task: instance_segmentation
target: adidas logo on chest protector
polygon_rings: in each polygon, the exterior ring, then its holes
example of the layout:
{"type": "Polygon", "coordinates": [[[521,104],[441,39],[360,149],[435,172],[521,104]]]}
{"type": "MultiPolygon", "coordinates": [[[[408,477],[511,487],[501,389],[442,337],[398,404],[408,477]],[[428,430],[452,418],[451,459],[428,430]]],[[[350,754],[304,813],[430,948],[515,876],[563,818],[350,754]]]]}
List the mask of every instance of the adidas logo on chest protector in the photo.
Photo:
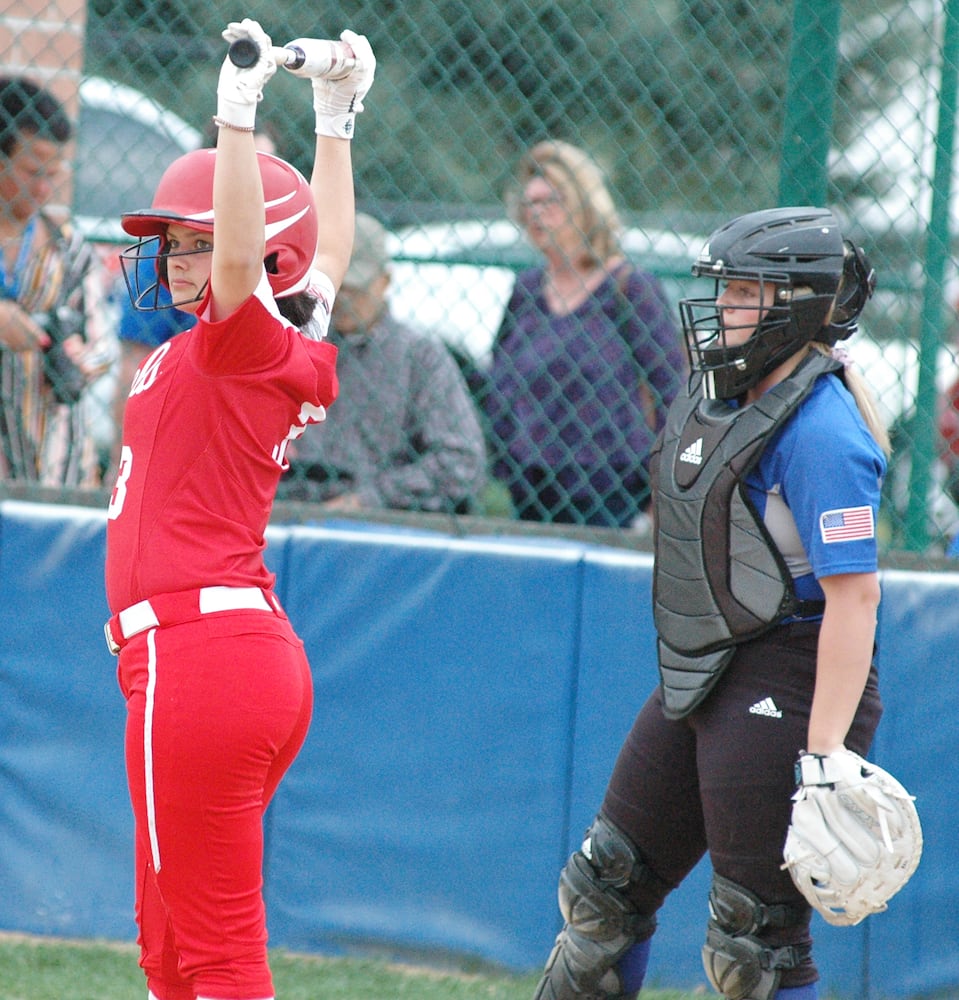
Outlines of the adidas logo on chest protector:
{"type": "Polygon", "coordinates": [[[701,465],[703,460],[703,440],[700,436],[680,453],[678,461],[696,465],[701,465]]]}
{"type": "Polygon", "coordinates": [[[674,460],[674,474],[677,485],[682,489],[690,488],[706,467],[714,451],[722,442],[730,426],[733,413],[724,406],[715,408],[714,414],[707,416],[697,411],[691,413],[680,433],[674,460]]]}

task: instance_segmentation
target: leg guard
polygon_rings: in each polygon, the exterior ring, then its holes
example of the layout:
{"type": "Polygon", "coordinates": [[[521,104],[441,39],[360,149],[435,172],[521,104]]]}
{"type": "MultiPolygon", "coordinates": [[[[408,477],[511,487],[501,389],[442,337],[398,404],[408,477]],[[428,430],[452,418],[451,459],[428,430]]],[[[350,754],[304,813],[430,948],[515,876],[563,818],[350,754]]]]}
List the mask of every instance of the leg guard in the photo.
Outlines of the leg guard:
{"type": "Polygon", "coordinates": [[[650,938],[655,928],[655,916],[640,915],[622,890],[634,882],[652,877],[625,836],[600,815],[588,831],[582,849],[571,856],[560,877],[559,903],[565,922],[548,961],[534,1000],[618,1000],[627,997],[616,963],[636,941],[650,938]]]}
{"type": "Polygon", "coordinates": [[[767,906],[750,891],[715,873],[709,899],[710,918],[703,953],[703,962],[706,974],[713,988],[731,1000],[772,1000],[777,990],[782,969],[794,968],[807,958],[811,948],[805,946],[770,947],[758,936],[765,928],[784,928],[800,924],[806,919],[803,911],[787,905],[767,906]]]}

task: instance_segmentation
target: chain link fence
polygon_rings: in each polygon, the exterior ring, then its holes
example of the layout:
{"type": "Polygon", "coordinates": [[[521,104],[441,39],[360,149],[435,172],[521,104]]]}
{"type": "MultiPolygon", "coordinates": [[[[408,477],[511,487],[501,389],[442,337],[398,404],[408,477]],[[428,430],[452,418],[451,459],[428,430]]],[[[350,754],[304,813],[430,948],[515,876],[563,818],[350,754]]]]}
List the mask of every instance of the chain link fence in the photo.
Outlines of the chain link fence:
{"type": "MultiPolygon", "coordinates": [[[[947,553],[959,526],[959,404],[954,390],[959,279],[952,262],[955,203],[951,186],[959,5],[955,0],[813,0],[798,6],[774,0],[615,2],[501,0],[480,5],[438,0],[342,4],[253,0],[228,16],[258,18],[277,44],[302,35],[335,37],[344,26],[368,34],[378,58],[377,81],[358,120],[354,154],[358,205],[389,227],[393,262],[389,301],[397,319],[449,347],[459,365],[485,436],[487,479],[468,507],[471,514],[549,524],[609,526],[624,542],[642,537],[644,476],[626,479],[634,507],[607,517],[617,485],[595,457],[628,454],[631,468],[642,469],[647,438],[627,424],[655,417],[671,382],[646,370],[631,375],[632,401],[606,392],[604,371],[635,365],[622,325],[644,323],[606,308],[605,330],[617,359],[584,345],[598,319],[566,334],[579,345],[567,357],[537,343],[506,379],[526,378],[521,417],[535,427],[536,459],[508,446],[488,401],[505,308],[523,272],[543,259],[510,204],[523,158],[537,142],[564,142],[583,151],[599,167],[622,223],[624,253],[655,281],[682,353],[676,304],[681,295],[708,294],[688,277],[691,261],[713,227],[737,213],[784,203],[826,203],[875,264],[880,284],[848,349],[872,385],[895,442],[881,529],[885,553],[932,566],[947,553]],[[534,480],[535,502],[522,506],[534,480]]],[[[118,212],[147,205],[159,174],[175,155],[209,139],[226,14],[182,0],[88,0],[72,205],[82,229],[100,244],[109,273],[102,317],[116,329],[119,306],[115,264],[118,212]]],[[[270,84],[257,118],[269,127],[280,153],[308,174],[312,160],[313,120],[307,84],[280,71],[270,84]]],[[[94,387],[95,433],[106,488],[114,433],[115,370],[94,387]]],[[[636,288],[623,296],[616,278],[607,284],[607,300],[637,309],[636,288]]],[[[383,467],[417,459],[418,434],[409,433],[411,455],[383,455],[383,467]]],[[[674,365],[660,337],[658,363],[674,365]]]]}

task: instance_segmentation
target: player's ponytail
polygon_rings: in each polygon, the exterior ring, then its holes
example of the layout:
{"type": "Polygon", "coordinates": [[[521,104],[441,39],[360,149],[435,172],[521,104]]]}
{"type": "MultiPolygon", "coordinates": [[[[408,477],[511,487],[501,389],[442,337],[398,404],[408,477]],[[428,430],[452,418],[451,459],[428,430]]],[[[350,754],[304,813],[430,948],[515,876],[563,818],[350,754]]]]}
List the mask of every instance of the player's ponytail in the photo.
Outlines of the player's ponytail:
{"type": "Polygon", "coordinates": [[[852,395],[867,427],[879,446],[887,457],[891,456],[892,448],[888,431],[882,419],[873,393],[859,369],[855,366],[855,361],[848,355],[843,347],[831,347],[814,341],[812,346],[827,356],[833,356],[844,364],[843,378],[847,388],[852,395]]]}

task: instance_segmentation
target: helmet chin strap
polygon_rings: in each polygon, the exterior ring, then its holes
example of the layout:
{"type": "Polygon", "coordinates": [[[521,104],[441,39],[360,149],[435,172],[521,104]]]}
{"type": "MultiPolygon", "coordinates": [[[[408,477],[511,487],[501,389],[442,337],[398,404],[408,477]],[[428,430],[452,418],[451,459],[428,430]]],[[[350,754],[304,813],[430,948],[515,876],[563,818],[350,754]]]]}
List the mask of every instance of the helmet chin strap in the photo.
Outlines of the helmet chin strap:
{"type": "Polygon", "coordinates": [[[717,399],[716,389],[714,375],[712,371],[703,372],[703,377],[701,385],[704,398],[712,400],[717,399]]]}

